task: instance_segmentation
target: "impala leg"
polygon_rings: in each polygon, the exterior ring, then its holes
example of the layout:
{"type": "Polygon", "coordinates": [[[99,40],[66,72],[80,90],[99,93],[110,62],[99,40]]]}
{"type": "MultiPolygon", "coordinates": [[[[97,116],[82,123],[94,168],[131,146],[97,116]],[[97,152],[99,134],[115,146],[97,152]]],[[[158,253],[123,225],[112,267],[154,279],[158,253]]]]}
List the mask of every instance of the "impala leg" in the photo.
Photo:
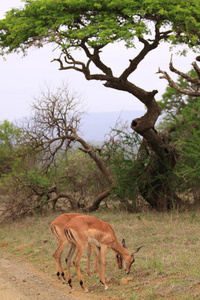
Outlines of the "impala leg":
{"type": "Polygon", "coordinates": [[[99,258],[100,256],[100,281],[104,286],[106,291],[108,288],[107,284],[106,286],[105,275],[106,259],[106,255],[107,245],[103,244],[101,244],[100,253],[99,258]]]}
{"type": "Polygon", "coordinates": [[[86,244],[82,244],[82,245],[77,246],[77,253],[75,257],[74,262],[73,262],[76,269],[77,274],[79,279],[79,282],[81,286],[85,292],[88,292],[87,286],[86,288],[83,278],[83,277],[80,270],[80,261],[84,251],[86,244]]]}
{"type": "Polygon", "coordinates": [[[67,266],[68,282],[68,283],[71,288],[72,290],[73,288],[72,281],[70,272],[71,260],[75,251],[76,247],[76,246],[73,242],[72,244],[71,242],[70,247],[66,260],[67,266]]]}
{"type": "Polygon", "coordinates": [[[96,246],[92,244],[88,244],[87,249],[87,275],[90,276],[91,276],[91,265],[90,263],[91,259],[90,261],[92,251],[91,250],[93,247],[94,255],[94,272],[97,273],[98,273],[98,255],[99,255],[96,249],[96,246]]]}
{"type": "Polygon", "coordinates": [[[87,275],[90,276],[91,276],[90,268],[90,264],[91,250],[91,244],[88,244],[87,247],[87,275]]]}
{"type": "Polygon", "coordinates": [[[53,255],[55,262],[55,264],[57,272],[58,279],[63,283],[65,283],[66,279],[64,271],[61,260],[62,253],[64,248],[66,244],[66,241],[62,242],[64,241],[59,241],[59,245],[57,249],[56,250],[53,255]]]}
{"type": "Polygon", "coordinates": [[[94,253],[95,257],[94,266],[94,271],[97,275],[98,272],[98,268],[99,256],[99,251],[98,251],[96,246],[92,244],[90,245],[92,246],[94,253]]]}

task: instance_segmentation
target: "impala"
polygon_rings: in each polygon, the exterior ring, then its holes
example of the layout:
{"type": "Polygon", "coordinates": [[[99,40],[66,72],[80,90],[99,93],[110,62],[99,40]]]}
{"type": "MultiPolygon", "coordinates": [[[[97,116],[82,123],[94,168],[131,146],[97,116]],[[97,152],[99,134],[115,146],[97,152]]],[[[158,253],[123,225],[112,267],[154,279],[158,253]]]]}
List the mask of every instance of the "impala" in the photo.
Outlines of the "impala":
{"type": "Polygon", "coordinates": [[[70,271],[70,266],[71,260],[76,249],[77,249],[77,253],[73,263],[74,263],[79,280],[81,286],[86,293],[88,290],[84,283],[84,281],[80,269],[80,261],[85,248],[88,243],[95,245],[98,253],[99,259],[100,282],[104,285],[106,291],[108,288],[105,278],[106,252],[107,248],[111,248],[115,252],[116,252],[123,262],[123,266],[127,275],[130,271],[131,266],[134,261],[134,254],[139,251],[140,247],[135,250],[131,252],[116,239],[115,233],[111,226],[107,223],[96,218],[92,216],[81,215],[83,216],[78,216],[70,220],[66,225],[64,231],[68,240],[70,244],[70,249],[68,254],[67,261],[68,282],[71,288],[73,289],[72,281],[70,271]]]}
{"type": "MultiPolygon", "coordinates": [[[[51,223],[50,227],[53,234],[57,237],[59,244],[56,250],[53,255],[55,261],[55,265],[57,270],[57,275],[58,277],[61,281],[63,283],[68,280],[66,280],[66,278],[62,264],[61,259],[62,253],[65,246],[67,242],[68,242],[64,232],[64,228],[67,223],[72,219],[77,216],[81,216],[81,214],[77,213],[66,213],[68,214],[63,214],[59,216],[51,223]]],[[[90,263],[91,249],[91,245],[89,244],[88,243],[87,256],[88,257],[87,264],[87,274],[90,275],[90,263]]],[[[95,263],[94,267],[96,273],[97,271],[97,255],[95,247],[92,245],[94,249],[95,251],[95,263]]]]}

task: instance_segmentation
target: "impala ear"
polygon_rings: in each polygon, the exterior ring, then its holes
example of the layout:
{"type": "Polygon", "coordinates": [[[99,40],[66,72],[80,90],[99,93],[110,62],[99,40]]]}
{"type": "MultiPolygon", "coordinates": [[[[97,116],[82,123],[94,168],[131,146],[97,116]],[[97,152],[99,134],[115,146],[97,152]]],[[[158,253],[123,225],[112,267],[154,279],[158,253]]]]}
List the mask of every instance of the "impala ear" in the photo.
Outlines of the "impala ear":
{"type": "Polygon", "coordinates": [[[125,239],[122,239],[122,243],[121,243],[123,247],[127,249],[126,242],[125,244],[125,239]]]}
{"type": "Polygon", "coordinates": [[[134,256],[135,253],[139,252],[139,251],[142,247],[143,246],[140,247],[135,250],[131,252],[131,256],[134,256]]]}

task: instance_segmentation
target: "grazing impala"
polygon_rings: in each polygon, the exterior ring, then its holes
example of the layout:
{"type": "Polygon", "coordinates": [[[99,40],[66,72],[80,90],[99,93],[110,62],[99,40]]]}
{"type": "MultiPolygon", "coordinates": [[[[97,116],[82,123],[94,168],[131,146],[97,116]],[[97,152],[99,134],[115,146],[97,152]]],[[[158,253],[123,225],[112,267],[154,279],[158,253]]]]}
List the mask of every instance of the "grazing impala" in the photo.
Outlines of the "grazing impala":
{"type": "MultiPolygon", "coordinates": [[[[57,275],[58,277],[61,281],[63,283],[68,280],[66,280],[66,278],[62,264],[61,260],[61,256],[64,248],[67,242],[68,242],[64,232],[64,228],[67,223],[72,219],[77,216],[81,216],[81,214],[77,213],[66,213],[68,214],[63,214],[59,216],[52,222],[50,227],[53,234],[57,237],[59,244],[56,250],[53,255],[54,257],[56,267],[57,271],[57,275]]],[[[90,274],[90,261],[91,249],[91,245],[88,245],[87,254],[88,258],[87,267],[87,272],[89,276],[90,274]]],[[[97,256],[96,249],[94,249],[95,251],[95,264],[94,268],[97,273],[97,256]]],[[[92,246],[95,248],[93,245],[92,246]]]]}
{"type": "Polygon", "coordinates": [[[94,217],[90,216],[82,215],[83,216],[78,216],[70,220],[66,225],[64,231],[68,240],[70,244],[70,249],[68,255],[67,260],[68,282],[71,288],[73,288],[72,283],[70,272],[70,265],[72,257],[77,248],[77,253],[74,260],[74,263],[81,287],[83,288],[85,292],[89,292],[85,285],[83,279],[80,269],[80,261],[85,248],[88,243],[95,245],[99,255],[100,281],[104,286],[105,290],[109,288],[106,284],[105,277],[106,253],[106,249],[110,248],[118,254],[120,259],[122,259],[126,274],[129,274],[131,266],[134,261],[134,253],[138,252],[141,247],[131,252],[126,248],[118,241],[112,228],[109,224],[94,217]]]}

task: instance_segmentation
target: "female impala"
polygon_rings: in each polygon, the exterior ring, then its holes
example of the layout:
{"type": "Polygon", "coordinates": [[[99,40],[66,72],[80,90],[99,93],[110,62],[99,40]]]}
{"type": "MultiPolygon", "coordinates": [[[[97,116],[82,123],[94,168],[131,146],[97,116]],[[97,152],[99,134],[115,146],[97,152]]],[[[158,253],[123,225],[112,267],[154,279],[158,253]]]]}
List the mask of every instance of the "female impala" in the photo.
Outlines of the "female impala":
{"type": "Polygon", "coordinates": [[[77,253],[74,260],[74,263],[81,287],[83,288],[85,292],[89,292],[85,285],[83,279],[80,269],[80,261],[85,248],[88,243],[95,245],[99,255],[100,277],[100,281],[105,287],[105,289],[109,289],[105,281],[106,249],[110,248],[116,252],[122,259],[126,274],[129,274],[131,266],[134,261],[134,253],[138,252],[141,247],[137,249],[132,252],[130,252],[118,241],[112,228],[109,224],[94,217],[90,216],[82,215],[83,216],[78,216],[70,220],[66,225],[64,231],[68,240],[70,244],[70,248],[67,259],[68,283],[72,289],[72,281],[70,273],[70,263],[75,250],[77,248],[77,253]]]}
{"type": "MultiPolygon", "coordinates": [[[[81,214],[77,213],[66,213],[68,214],[63,214],[59,216],[52,222],[50,227],[53,234],[57,237],[59,244],[56,250],[53,255],[54,257],[56,267],[57,271],[57,275],[58,277],[61,281],[63,284],[66,280],[67,282],[65,275],[63,267],[61,261],[61,256],[64,248],[67,242],[67,240],[64,232],[64,228],[67,223],[72,219],[77,216],[81,216],[81,214]]],[[[91,247],[92,246],[88,245],[87,254],[88,258],[87,267],[87,271],[88,275],[92,275],[90,273],[90,263],[91,247]]],[[[96,273],[97,271],[97,256],[96,249],[94,249],[95,255],[95,265],[94,267],[96,273]]]]}

